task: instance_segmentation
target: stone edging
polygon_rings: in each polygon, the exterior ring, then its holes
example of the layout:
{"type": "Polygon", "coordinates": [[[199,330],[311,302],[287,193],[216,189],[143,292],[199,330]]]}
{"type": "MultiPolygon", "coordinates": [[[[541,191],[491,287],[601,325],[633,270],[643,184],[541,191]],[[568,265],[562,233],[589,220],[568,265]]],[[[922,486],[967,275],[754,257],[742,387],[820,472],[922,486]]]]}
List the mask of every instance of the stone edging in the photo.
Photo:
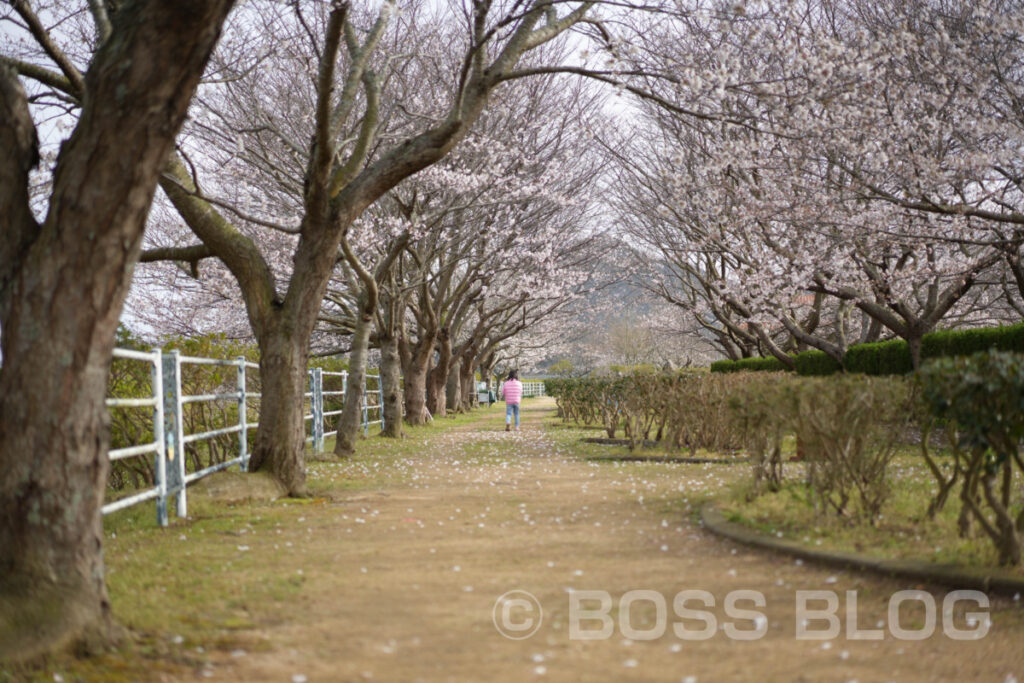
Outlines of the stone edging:
{"type": "Polygon", "coordinates": [[[686,464],[710,464],[741,465],[746,463],[741,460],[736,460],[678,456],[659,456],[625,455],[618,456],[612,455],[602,455],[600,456],[584,456],[584,460],[592,462],[632,462],[655,463],[686,464]]]}
{"type": "Polygon", "coordinates": [[[811,549],[795,541],[780,539],[755,531],[739,523],[728,521],[714,502],[709,502],[700,509],[700,518],[703,526],[715,534],[739,543],[790,555],[821,564],[846,569],[876,573],[891,577],[909,579],[956,589],[973,589],[995,594],[1009,595],[1024,594],[1024,579],[989,573],[984,570],[973,570],[961,566],[939,565],[922,561],[878,559],[852,553],[811,549]]]}

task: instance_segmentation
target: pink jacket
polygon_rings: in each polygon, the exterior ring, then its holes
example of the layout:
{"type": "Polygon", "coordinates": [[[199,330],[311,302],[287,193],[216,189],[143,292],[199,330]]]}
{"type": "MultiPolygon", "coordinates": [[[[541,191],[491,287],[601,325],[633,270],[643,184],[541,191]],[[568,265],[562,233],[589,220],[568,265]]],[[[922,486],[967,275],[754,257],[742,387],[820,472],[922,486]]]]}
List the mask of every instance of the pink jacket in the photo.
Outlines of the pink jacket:
{"type": "Polygon", "coordinates": [[[518,380],[507,380],[502,387],[502,396],[506,403],[511,404],[519,404],[522,396],[522,383],[518,380]]]}

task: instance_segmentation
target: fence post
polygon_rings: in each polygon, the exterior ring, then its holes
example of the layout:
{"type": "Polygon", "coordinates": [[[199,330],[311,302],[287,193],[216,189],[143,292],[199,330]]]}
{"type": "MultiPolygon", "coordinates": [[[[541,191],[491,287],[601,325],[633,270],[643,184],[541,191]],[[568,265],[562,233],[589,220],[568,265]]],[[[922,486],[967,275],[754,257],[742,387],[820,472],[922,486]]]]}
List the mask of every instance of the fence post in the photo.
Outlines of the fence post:
{"type": "Polygon", "coordinates": [[[166,471],[167,459],[166,452],[165,423],[162,357],[162,351],[156,350],[154,356],[151,367],[151,385],[155,402],[153,411],[154,419],[154,440],[156,444],[155,463],[155,482],[158,494],[156,503],[157,517],[158,524],[165,527],[169,525],[167,506],[167,482],[166,471]]]}
{"type": "Polygon", "coordinates": [[[364,371],[362,382],[362,417],[364,432],[364,437],[368,437],[369,431],[368,408],[368,403],[366,390],[367,389],[366,375],[364,371]]]}
{"type": "Polygon", "coordinates": [[[247,415],[246,360],[244,356],[240,356],[236,359],[237,365],[237,387],[238,397],[239,425],[240,429],[239,434],[239,447],[240,471],[244,472],[248,471],[248,462],[249,458],[247,446],[247,415]]]}
{"type": "MultiPolygon", "coordinates": [[[[316,431],[315,427],[316,419],[315,396],[315,374],[313,368],[308,368],[307,372],[308,382],[308,392],[310,404],[310,429],[309,436],[311,446],[316,453],[316,431]]],[[[304,404],[303,402],[303,437],[306,438],[304,404]]]]}
{"type": "Polygon", "coordinates": [[[384,432],[386,427],[385,418],[385,414],[383,402],[384,399],[383,394],[382,379],[380,370],[378,369],[377,381],[378,387],[378,409],[381,427],[381,432],[384,432]]]}
{"type": "Polygon", "coordinates": [[[174,350],[162,356],[162,379],[164,398],[165,439],[167,459],[170,466],[166,470],[167,493],[176,495],[178,517],[187,517],[187,504],[185,480],[185,446],[183,442],[184,432],[182,415],[180,357],[179,350],[174,350]]]}
{"type": "Polygon", "coordinates": [[[312,369],[312,391],[311,404],[313,416],[313,442],[314,452],[318,454],[322,453],[324,449],[324,410],[323,387],[323,370],[320,366],[312,369]]]}

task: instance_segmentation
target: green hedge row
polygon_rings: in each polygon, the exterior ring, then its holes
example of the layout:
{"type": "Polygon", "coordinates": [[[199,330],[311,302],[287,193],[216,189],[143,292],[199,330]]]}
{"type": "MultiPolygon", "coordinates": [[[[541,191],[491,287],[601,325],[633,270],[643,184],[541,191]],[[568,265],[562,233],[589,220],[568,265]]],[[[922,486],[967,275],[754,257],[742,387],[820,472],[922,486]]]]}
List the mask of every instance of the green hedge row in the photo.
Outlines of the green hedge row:
{"type": "MultiPolygon", "coordinates": [[[[844,367],[849,372],[870,375],[897,375],[911,373],[912,361],[909,346],[905,340],[895,339],[886,341],[855,345],[848,349],[841,365],[826,353],[818,350],[805,351],[794,356],[797,374],[805,376],[823,376],[840,372],[844,367]]],[[[922,338],[921,359],[964,356],[984,351],[994,350],[1024,353],[1024,322],[1013,325],[974,329],[938,331],[927,334],[922,338]]],[[[787,370],[776,357],[742,359],[738,361],[722,360],[711,364],[711,371],[722,373],[745,371],[774,371],[787,370]]]]}
{"type": "Polygon", "coordinates": [[[778,358],[772,357],[755,357],[751,358],[746,358],[736,361],[725,360],[711,363],[711,372],[727,373],[745,371],[755,371],[772,372],[787,371],[788,369],[778,358]]]}
{"type": "Polygon", "coordinates": [[[799,353],[795,357],[796,373],[803,376],[824,376],[834,374],[841,370],[840,364],[833,358],[824,352],[819,350],[810,350],[799,353]]]}
{"type": "Polygon", "coordinates": [[[903,339],[896,339],[887,341],[856,345],[849,348],[844,358],[844,364],[847,371],[872,375],[900,375],[912,372],[913,366],[909,345],[903,339]]]}
{"type": "Polygon", "coordinates": [[[922,340],[922,358],[932,358],[969,355],[983,351],[994,350],[1016,352],[1024,352],[1024,322],[1009,326],[935,332],[925,335],[922,340]]]}

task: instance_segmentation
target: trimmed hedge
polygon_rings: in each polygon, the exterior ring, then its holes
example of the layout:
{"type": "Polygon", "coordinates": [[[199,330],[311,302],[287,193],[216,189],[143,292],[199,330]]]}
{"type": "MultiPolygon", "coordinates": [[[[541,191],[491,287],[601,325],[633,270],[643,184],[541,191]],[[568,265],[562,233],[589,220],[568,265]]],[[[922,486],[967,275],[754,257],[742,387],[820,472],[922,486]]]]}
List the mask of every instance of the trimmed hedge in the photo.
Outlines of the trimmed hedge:
{"type": "MultiPolygon", "coordinates": [[[[878,376],[909,374],[913,368],[909,346],[904,339],[860,344],[849,347],[844,357],[842,366],[822,351],[812,349],[794,356],[797,374],[804,376],[823,376],[841,372],[844,366],[847,372],[878,376]]],[[[1012,325],[986,328],[936,331],[922,337],[921,361],[932,358],[966,356],[980,352],[993,350],[1024,353],[1024,322],[1012,325]]],[[[762,358],[749,358],[738,361],[722,360],[711,364],[711,372],[766,371],[787,371],[786,367],[775,357],[762,358]]]]}
{"type": "Polygon", "coordinates": [[[795,356],[796,373],[802,376],[824,376],[837,373],[842,370],[842,366],[833,358],[826,353],[817,349],[804,351],[795,356]]]}
{"type": "Polygon", "coordinates": [[[905,340],[900,339],[863,344],[851,346],[844,357],[844,365],[848,372],[870,375],[902,375],[912,372],[913,366],[909,346],[905,340]]]}
{"type": "Polygon", "coordinates": [[[710,366],[710,371],[713,373],[727,373],[736,372],[736,361],[726,359],[712,362],[710,366]]]}
{"type": "Polygon", "coordinates": [[[923,336],[921,353],[922,359],[944,357],[965,356],[980,352],[993,350],[1017,352],[1024,352],[1024,322],[1015,325],[974,329],[938,331],[923,336]]]}
{"type": "Polygon", "coordinates": [[[789,370],[778,358],[772,357],[753,357],[751,358],[746,358],[735,361],[727,360],[717,361],[711,364],[711,372],[722,373],[727,373],[744,371],[765,372],[783,372],[789,370]]]}

